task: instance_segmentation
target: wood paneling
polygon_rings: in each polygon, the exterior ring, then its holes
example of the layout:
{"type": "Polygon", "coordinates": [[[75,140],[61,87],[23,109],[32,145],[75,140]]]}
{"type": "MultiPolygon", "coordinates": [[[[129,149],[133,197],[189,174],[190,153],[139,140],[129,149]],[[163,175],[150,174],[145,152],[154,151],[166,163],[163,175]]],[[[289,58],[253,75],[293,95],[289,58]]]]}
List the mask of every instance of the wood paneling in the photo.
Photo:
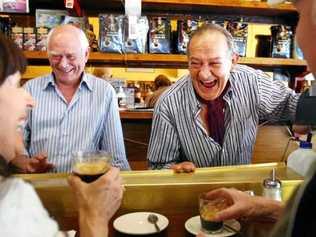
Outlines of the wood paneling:
{"type": "Polygon", "coordinates": [[[287,127],[285,126],[264,126],[259,128],[257,136],[254,150],[253,155],[253,163],[279,162],[283,159],[284,162],[290,153],[294,150],[299,146],[294,141],[290,140],[291,137],[287,127]]]}

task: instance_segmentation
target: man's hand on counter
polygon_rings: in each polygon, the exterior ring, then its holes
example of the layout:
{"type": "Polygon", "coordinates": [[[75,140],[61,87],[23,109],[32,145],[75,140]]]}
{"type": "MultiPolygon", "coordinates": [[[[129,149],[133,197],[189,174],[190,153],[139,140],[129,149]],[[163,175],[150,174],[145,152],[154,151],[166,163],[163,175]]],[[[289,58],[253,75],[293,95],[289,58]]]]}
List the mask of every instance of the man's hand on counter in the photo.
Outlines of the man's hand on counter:
{"type": "Polygon", "coordinates": [[[29,158],[25,155],[19,155],[14,158],[10,163],[10,166],[13,167],[14,171],[18,172],[19,173],[44,173],[49,171],[54,168],[53,164],[48,162],[47,159],[47,154],[41,153],[37,155],[30,158],[29,158]]]}
{"type": "Polygon", "coordinates": [[[175,164],[172,165],[171,168],[172,169],[177,173],[189,173],[194,172],[196,167],[195,166],[192,162],[184,161],[186,162],[183,162],[175,164]]]}

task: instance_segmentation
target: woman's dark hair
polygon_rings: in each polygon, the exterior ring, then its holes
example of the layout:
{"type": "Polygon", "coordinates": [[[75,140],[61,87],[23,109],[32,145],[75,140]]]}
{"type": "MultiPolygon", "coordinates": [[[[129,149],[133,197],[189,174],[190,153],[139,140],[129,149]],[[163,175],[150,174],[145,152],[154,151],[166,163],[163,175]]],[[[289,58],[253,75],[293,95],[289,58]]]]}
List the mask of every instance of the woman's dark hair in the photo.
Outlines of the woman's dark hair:
{"type": "Polygon", "coordinates": [[[0,86],[3,84],[7,77],[17,72],[24,73],[26,69],[27,62],[22,52],[17,46],[17,45],[1,33],[0,32],[0,86]]]}
{"type": "Polygon", "coordinates": [[[160,88],[160,87],[164,87],[172,85],[171,84],[171,82],[168,77],[162,74],[161,74],[157,76],[154,81],[155,88],[156,90],[160,88]]]}
{"type": "Polygon", "coordinates": [[[11,175],[12,171],[11,171],[9,166],[6,160],[0,155],[0,176],[5,177],[9,177],[11,175]]]}

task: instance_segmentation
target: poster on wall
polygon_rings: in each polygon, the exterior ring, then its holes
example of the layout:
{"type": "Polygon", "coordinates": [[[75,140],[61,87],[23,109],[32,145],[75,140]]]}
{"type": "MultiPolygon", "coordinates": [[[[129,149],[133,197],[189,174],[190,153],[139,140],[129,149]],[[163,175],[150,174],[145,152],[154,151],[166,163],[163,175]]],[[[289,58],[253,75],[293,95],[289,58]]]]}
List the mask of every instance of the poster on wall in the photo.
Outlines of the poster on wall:
{"type": "Polygon", "coordinates": [[[29,13],[29,0],[0,0],[0,12],[13,13],[29,13]]]}

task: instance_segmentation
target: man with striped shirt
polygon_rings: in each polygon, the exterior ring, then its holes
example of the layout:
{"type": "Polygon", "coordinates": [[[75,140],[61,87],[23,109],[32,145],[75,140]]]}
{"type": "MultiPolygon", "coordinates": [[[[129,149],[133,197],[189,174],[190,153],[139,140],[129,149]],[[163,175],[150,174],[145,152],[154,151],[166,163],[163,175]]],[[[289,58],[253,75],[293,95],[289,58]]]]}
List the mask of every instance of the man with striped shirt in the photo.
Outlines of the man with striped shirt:
{"type": "Polygon", "coordinates": [[[25,129],[25,143],[28,155],[33,158],[26,159],[22,156],[17,157],[13,163],[25,172],[42,172],[47,171],[48,165],[53,164],[55,168],[53,172],[70,172],[73,151],[81,151],[105,150],[111,153],[113,157],[113,165],[122,169],[130,169],[126,157],[117,101],[114,89],[105,81],[83,72],[89,55],[89,46],[87,38],[82,30],[72,25],[64,25],[57,27],[50,31],[48,38],[48,57],[53,72],[49,75],[37,78],[26,83],[25,87],[37,102],[37,106],[31,111],[25,129]],[[49,155],[46,161],[45,157],[41,153],[49,155]]]}
{"type": "MultiPolygon", "coordinates": [[[[212,221],[222,221],[241,218],[251,220],[268,222],[266,220],[271,220],[278,221],[274,228],[268,236],[273,237],[305,237],[316,236],[315,221],[315,214],[316,210],[315,205],[316,191],[316,163],[314,162],[310,167],[304,182],[292,194],[285,207],[283,202],[276,201],[268,198],[257,196],[250,196],[243,192],[233,189],[222,188],[211,191],[206,195],[210,199],[226,199],[230,206],[216,214],[212,221]]],[[[291,0],[300,15],[296,30],[296,38],[299,45],[303,52],[309,68],[315,78],[316,72],[316,48],[314,44],[316,36],[316,0],[291,0]]],[[[284,2],[286,0],[267,0],[272,4],[284,2]]],[[[308,122],[314,118],[308,113],[304,113],[308,122]]],[[[197,237],[207,237],[202,232],[197,237]]],[[[298,107],[307,108],[299,102],[298,107]]],[[[256,234],[262,236],[257,229],[256,234]]]]}
{"type": "Polygon", "coordinates": [[[167,168],[171,167],[177,171],[193,171],[195,166],[200,167],[246,164],[251,162],[252,153],[256,136],[257,126],[259,119],[277,120],[294,119],[298,97],[293,91],[277,81],[272,81],[264,72],[237,64],[237,57],[234,53],[232,36],[220,26],[209,24],[201,27],[193,34],[188,46],[188,58],[190,75],[185,76],[177,82],[161,96],[155,108],[151,135],[148,152],[148,158],[151,168],[167,168]]]}

